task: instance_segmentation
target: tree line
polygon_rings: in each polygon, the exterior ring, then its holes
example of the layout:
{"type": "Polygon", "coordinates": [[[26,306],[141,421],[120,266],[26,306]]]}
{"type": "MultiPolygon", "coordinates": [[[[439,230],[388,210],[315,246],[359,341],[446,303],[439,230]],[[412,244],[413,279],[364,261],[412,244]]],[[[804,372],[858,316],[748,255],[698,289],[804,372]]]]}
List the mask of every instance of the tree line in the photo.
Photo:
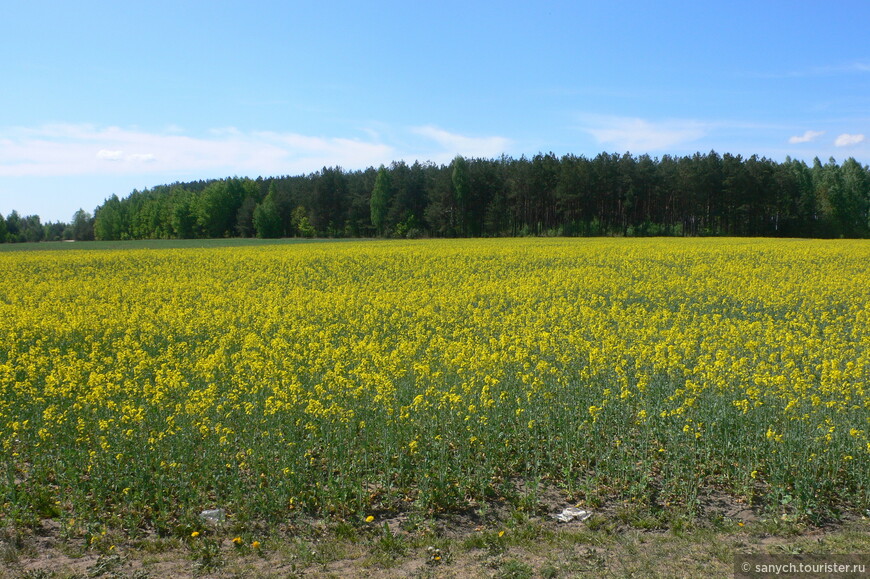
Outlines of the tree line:
{"type": "Polygon", "coordinates": [[[40,224],[37,216],[0,218],[0,240],[17,241],[61,238],[110,240],[127,239],[244,237],[455,237],[544,235],[701,236],[870,237],[870,169],[851,158],[839,165],[832,157],[825,165],[817,157],[811,165],[788,158],[781,163],[753,155],[747,158],[713,152],[680,157],[601,153],[593,158],[571,155],[538,154],[533,157],[483,159],[458,156],[449,164],[393,162],[390,166],[347,172],[336,166],[306,175],[250,179],[238,178],[170,184],[134,192],[120,200],[115,194],[90,214],[80,209],[69,224],[40,224]]]}
{"type": "Polygon", "coordinates": [[[51,222],[43,223],[38,215],[21,216],[15,209],[6,217],[0,214],[0,243],[6,243],[73,240],[94,240],[94,217],[89,213],[80,209],[74,215],[71,222],[51,222]]]}

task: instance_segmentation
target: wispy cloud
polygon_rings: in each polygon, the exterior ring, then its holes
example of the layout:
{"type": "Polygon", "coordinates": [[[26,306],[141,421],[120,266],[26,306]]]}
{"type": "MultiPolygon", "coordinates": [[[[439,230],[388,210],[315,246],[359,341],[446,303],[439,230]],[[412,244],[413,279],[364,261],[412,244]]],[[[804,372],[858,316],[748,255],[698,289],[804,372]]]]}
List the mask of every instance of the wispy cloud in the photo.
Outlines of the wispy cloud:
{"type": "Polygon", "coordinates": [[[865,140],[865,134],[847,134],[845,133],[838,136],[834,142],[835,146],[840,147],[847,147],[857,145],[865,140]]]}
{"type": "Polygon", "coordinates": [[[428,125],[411,128],[412,132],[435,142],[443,150],[432,161],[446,161],[458,155],[469,157],[482,157],[487,158],[496,157],[506,152],[511,143],[509,139],[500,136],[478,137],[473,137],[447,131],[436,126],[428,125]]]}
{"type": "Polygon", "coordinates": [[[817,131],[807,130],[803,135],[799,136],[793,136],[789,138],[789,143],[794,144],[806,143],[811,142],[815,140],[826,133],[823,131],[817,131]]]}
{"type": "Polygon", "coordinates": [[[676,119],[661,121],[649,121],[641,118],[609,116],[583,115],[581,118],[582,130],[590,134],[601,144],[618,150],[640,153],[673,149],[682,145],[690,143],[703,137],[709,132],[709,125],[698,121],[676,119]]]}
{"type": "Polygon", "coordinates": [[[123,152],[115,150],[100,149],[97,153],[97,158],[100,159],[110,161],[120,161],[123,157],[123,152]]]}
{"type": "Polygon", "coordinates": [[[276,132],[245,132],[231,127],[215,130],[204,136],[183,135],[177,127],[167,132],[150,132],[114,127],[100,128],[89,125],[46,125],[41,127],[0,130],[0,176],[136,175],[173,173],[206,177],[234,174],[247,175],[267,175],[306,172],[336,165],[353,168],[389,162],[395,152],[393,147],[376,141],[363,141],[347,138],[328,138],[276,132]]]}
{"type": "Polygon", "coordinates": [[[0,177],[113,175],[122,176],[172,175],[205,178],[233,175],[259,176],[306,173],[328,166],[340,166],[346,169],[364,168],[404,158],[448,162],[454,155],[493,157],[505,152],[511,141],[499,136],[479,137],[450,132],[432,125],[391,130],[391,142],[384,142],[379,131],[362,131],[363,138],[325,137],[273,131],[244,131],[234,127],[215,128],[202,135],[192,136],[177,127],[159,133],[115,127],[98,127],[82,124],[61,124],[0,130],[0,177]]]}
{"type": "Polygon", "coordinates": [[[139,153],[125,154],[123,151],[102,149],[97,152],[96,157],[102,160],[116,162],[131,162],[135,163],[142,162],[151,162],[156,160],[155,154],[147,153],[139,153]]]}

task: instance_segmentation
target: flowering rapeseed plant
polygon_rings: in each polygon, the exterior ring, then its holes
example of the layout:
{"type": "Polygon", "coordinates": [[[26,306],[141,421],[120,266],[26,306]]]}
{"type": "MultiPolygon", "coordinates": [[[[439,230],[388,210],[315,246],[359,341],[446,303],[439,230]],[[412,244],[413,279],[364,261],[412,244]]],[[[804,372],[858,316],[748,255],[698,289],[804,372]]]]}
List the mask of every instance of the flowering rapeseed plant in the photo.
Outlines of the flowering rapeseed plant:
{"type": "Polygon", "coordinates": [[[247,516],[282,520],[290,508],[346,516],[389,503],[439,510],[510,492],[508,480],[544,477],[576,492],[612,494],[690,504],[700,485],[712,484],[738,495],[754,491],[757,482],[790,494],[799,508],[866,505],[870,475],[870,306],[870,244],[864,241],[676,239],[525,239],[323,244],[204,249],[14,252],[0,254],[0,446],[9,476],[0,476],[0,492],[35,514],[45,503],[83,520],[170,521],[216,500],[247,516]],[[15,493],[16,484],[26,484],[33,492],[15,493]]]}

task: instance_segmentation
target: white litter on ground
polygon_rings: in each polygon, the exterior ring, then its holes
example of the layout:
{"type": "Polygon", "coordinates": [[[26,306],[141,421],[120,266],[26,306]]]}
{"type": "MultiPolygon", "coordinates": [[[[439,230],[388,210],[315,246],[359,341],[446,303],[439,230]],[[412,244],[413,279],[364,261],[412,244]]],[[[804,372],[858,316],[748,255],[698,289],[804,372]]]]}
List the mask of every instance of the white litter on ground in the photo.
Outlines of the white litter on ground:
{"type": "Polygon", "coordinates": [[[226,519],[226,514],[224,509],[212,509],[208,510],[205,510],[200,513],[200,518],[207,522],[212,523],[223,523],[226,519]]]}
{"type": "Polygon", "coordinates": [[[560,513],[553,515],[558,521],[566,523],[576,520],[582,522],[587,520],[592,516],[592,512],[575,507],[567,507],[560,513]]]}

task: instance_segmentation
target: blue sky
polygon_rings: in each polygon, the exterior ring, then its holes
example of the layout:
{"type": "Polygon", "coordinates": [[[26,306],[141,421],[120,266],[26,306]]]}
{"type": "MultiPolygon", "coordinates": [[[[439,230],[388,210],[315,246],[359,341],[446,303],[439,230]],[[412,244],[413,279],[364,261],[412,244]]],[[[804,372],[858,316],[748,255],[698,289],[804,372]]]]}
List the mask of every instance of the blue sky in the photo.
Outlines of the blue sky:
{"type": "Polygon", "coordinates": [[[69,221],[78,207],[91,211],[108,196],[165,183],[232,176],[295,175],[337,165],[352,171],[401,159],[445,163],[458,154],[477,157],[533,155],[540,152],[594,156],[603,151],[658,157],[711,151],[776,159],[870,159],[870,39],[870,1],[594,2],[545,1],[341,2],[152,0],[148,2],[32,0],[6,3],[0,26],[0,213],[39,214],[44,221],[69,221]]]}

